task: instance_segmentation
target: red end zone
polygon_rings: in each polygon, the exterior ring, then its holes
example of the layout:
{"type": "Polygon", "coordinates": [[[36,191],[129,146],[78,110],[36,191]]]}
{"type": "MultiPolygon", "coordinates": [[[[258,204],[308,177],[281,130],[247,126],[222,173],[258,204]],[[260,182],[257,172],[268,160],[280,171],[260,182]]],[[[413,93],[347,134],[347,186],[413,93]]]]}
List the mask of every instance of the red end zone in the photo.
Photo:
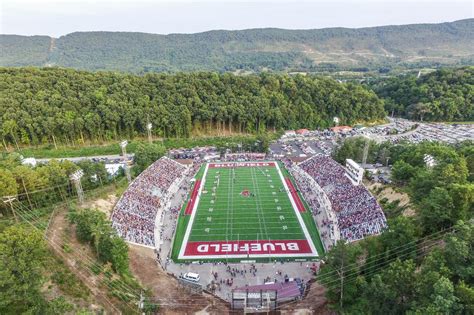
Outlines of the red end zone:
{"type": "Polygon", "coordinates": [[[296,204],[299,211],[301,212],[305,212],[306,210],[299,196],[297,191],[292,182],[289,178],[285,178],[285,180],[292,196],[292,197],[296,204]]]}
{"type": "Polygon", "coordinates": [[[201,180],[196,180],[191,196],[189,201],[186,207],[185,211],[185,215],[191,215],[196,201],[196,197],[197,197],[201,182],[201,180]]]}
{"type": "Polygon", "coordinates": [[[193,256],[215,256],[238,255],[271,255],[312,254],[310,246],[307,240],[271,240],[267,241],[263,240],[257,241],[220,241],[198,242],[188,242],[183,256],[189,256],[190,259],[193,256]]]}
{"type": "Polygon", "coordinates": [[[230,163],[211,163],[209,164],[209,168],[225,168],[244,167],[257,167],[261,166],[270,167],[275,167],[275,163],[273,162],[234,162],[230,163]]]}

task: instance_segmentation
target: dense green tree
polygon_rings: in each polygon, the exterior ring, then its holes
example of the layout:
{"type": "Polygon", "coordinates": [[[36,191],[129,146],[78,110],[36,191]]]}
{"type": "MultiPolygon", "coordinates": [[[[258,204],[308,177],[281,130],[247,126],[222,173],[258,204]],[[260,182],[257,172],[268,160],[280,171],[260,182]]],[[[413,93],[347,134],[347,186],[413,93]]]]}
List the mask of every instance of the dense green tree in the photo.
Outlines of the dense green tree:
{"type": "Polygon", "coordinates": [[[129,270],[129,266],[128,247],[124,240],[116,235],[114,230],[105,230],[105,237],[100,238],[99,249],[99,259],[105,262],[110,262],[112,266],[113,270],[121,274],[127,274],[129,270]]]}
{"type": "Polygon", "coordinates": [[[165,147],[161,144],[152,143],[154,144],[140,144],[137,148],[135,154],[134,161],[136,165],[137,171],[140,172],[146,169],[147,167],[160,158],[166,153],[165,147]]]}
{"type": "MultiPolygon", "coordinates": [[[[389,217],[388,226],[378,237],[371,237],[355,244],[346,245],[347,252],[357,249],[354,260],[356,265],[350,266],[351,274],[344,279],[344,297],[341,304],[338,275],[349,271],[341,269],[341,260],[325,259],[326,264],[322,268],[319,281],[327,287],[327,296],[331,306],[342,313],[355,314],[469,314],[472,310],[474,292],[472,288],[474,270],[473,201],[474,195],[470,173],[469,159],[473,147],[471,142],[454,145],[426,142],[418,144],[403,143],[392,145],[374,145],[372,154],[378,158],[389,155],[394,163],[392,170],[392,177],[398,189],[408,193],[411,200],[410,206],[416,211],[411,217],[398,214],[389,217]],[[428,167],[423,160],[425,154],[432,154],[437,164],[433,167],[428,167]]],[[[357,147],[358,139],[345,141],[335,155],[342,159],[358,153],[357,147]]],[[[328,257],[341,256],[340,251],[332,253],[337,247],[328,253],[328,257]]]]}
{"type": "Polygon", "coordinates": [[[239,76],[228,74],[209,73],[149,74],[141,76],[104,72],[93,73],[62,69],[2,68],[0,74],[2,85],[0,92],[0,121],[4,143],[12,145],[20,144],[33,145],[44,143],[59,144],[81,144],[86,140],[99,141],[145,136],[147,121],[153,124],[152,134],[167,137],[188,137],[192,134],[215,132],[222,134],[232,132],[262,133],[266,130],[275,130],[301,128],[324,128],[330,126],[335,115],[339,116],[343,124],[351,124],[361,121],[381,120],[385,115],[382,101],[371,91],[365,87],[351,83],[340,83],[330,78],[298,75],[294,76],[270,74],[239,76]]]}
{"type": "Polygon", "coordinates": [[[46,249],[44,239],[40,232],[27,230],[26,228],[19,226],[13,226],[4,230],[0,235],[0,313],[5,314],[18,314],[27,311],[35,313],[39,313],[42,306],[43,300],[40,294],[40,289],[43,282],[42,277],[42,270],[46,255],[46,249]]]}
{"type": "Polygon", "coordinates": [[[435,187],[422,202],[420,210],[420,218],[425,228],[425,232],[430,233],[450,227],[455,222],[453,217],[454,207],[454,203],[449,193],[445,188],[435,187]]]}
{"type": "Polygon", "coordinates": [[[447,265],[454,274],[454,278],[465,281],[466,284],[470,284],[474,283],[474,224],[472,220],[468,222],[460,222],[455,226],[456,232],[448,236],[446,240],[445,257],[447,265]]]}
{"type": "Polygon", "coordinates": [[[456,288],[456,296],[458,297],[461,310],[468,314],[470,314],[474,313],[474,287],[468,285],[462,281],[461,281],[457,287],[456,288]]]}
{"type": "Polygon", "coordinates": [[[15,179],[14,173],[13,175],[11,171],[5,169],[1,169],[0,172],[0,196],[13,196],[17,194],[18,190],[18,185],[15,179]]]}
{"type": "Polygon", "coordinates": [[[386,79],[382,79],[372,83],[373,88],[379,96],[385,100],[386,111],[402,116],[421,121],[425,120],[436,121],[470,121],[474,120],[474,67],[469,67],[454,69],[441,69],[431,73],[423,75],[419,78],[414,74],[386,79]]]}
{"type": "Polygon", "coordinates": [[[404,261],[396,260],[389,265],[385,270],[374,276],[370,283],[364,291],[364,296],[368,302],[369,314],[403,314],[409,310],[415,296],[415,289],[414,274],[416,266],[412,260],[408,260],[404,261]]]}
{"type": "Polygon", "coordinates": [[[78,239],[82,242],[86,242],[92,244],[96,248],[98,248],[99,241],[101,234],[102,228],[106,227],[105,222],[106,218],[105,214],[99,211],[95,211],[90,209],[86,209],[79,211],[71,212],[69,216],[70,221],[76,225],[76,235],[78,239]]]}
{"type": "Polygon", "coordinates": [[[407,163],[402,160],[399,160],[393,164],[392,173],[392,179],[399,184],[408,183],[408,182],[414,175],[416,171],[416,169],[411,165],[407,163]]]}
{"type": "Polygon", "coordinates": [[[359,284],[353,281],[357,276],[357,266],[356,261],[361,252],[359,246],[350,246],[343,241],[339,241],[328,254],[325,260],[326,265],[325,266],[318,277],[319,281],[324,285],[328,286],[328,290],[327,295],[335,309],[342,311],[346,304],[353,304],[358,297],[359,292],[358,291],[359,284]],[[348,271],[347,266],[353,267],[348,271]]]}
{"type": "Polygon", "coordinates": [[[84,171],[84,175],[81,181],[84,190],[89,190],[89,189],[98,187],[108,183],[109,181],[109,177],[107,171],[105,167],[105,163],[101,162],[93,162],[89,160],[83,160],[79,162],[78,161],[77,166],[84,171]]]}
{"type": "Polygon", "coordinates": [[[75,224],[76,228],[76,234],[79,240],[92,246],[99,260],[106,263],[110,262],[112,266],[113,270],[121,274],[128,274],[129,270],[128,263],[128,247],[124,240],[117,235],[115,230],[111,226],[110,222],[106,217],[104,213],[97,210],[87,209],[83,209],[79,211],[74,211],[70,213],[69,218],[71,223],[75,224]]]}

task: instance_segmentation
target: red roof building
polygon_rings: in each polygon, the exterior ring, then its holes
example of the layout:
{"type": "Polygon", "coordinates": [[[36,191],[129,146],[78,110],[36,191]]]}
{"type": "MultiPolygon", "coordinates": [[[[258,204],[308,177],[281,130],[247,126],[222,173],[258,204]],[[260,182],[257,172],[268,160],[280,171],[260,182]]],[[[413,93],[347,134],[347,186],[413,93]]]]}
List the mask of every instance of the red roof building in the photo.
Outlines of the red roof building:
{"type": "Polygon", "coordinates": [[[303,135],[309,132],[309,130],[307,129],[298,129],[300,130],[296,130],[296,134],[301,135],[303,135]]]}
{"type": "Polygon", "coordinates": [[[348,132],[352,130],[353,128],[349,126],[338,126],[330,128],[331,131],[336,132],[348,132]]]}

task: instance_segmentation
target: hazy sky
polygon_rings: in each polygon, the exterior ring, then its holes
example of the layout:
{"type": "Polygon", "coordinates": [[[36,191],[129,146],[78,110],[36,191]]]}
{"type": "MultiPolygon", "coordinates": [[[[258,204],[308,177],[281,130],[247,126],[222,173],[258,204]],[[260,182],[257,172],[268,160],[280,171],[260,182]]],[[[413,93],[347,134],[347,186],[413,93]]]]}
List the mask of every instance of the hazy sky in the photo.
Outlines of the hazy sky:
{"type": "Polygon", "coordinates": [[[76,31],[135,31],[164,34],[173,33],[193,33],[216,29],[225,29],[229,30],[266,27],[275,27],[293,29],[302,29],[332,27],[358,27],[397,24],[445,22],[474,17],[474,0],[388,0],[305,0],[255,0],[251,1],[233,0],[209,0],[201,1],[179,0],[49,0],[0,0],[0,34],[44,35],[59,36],[76,31]]]}

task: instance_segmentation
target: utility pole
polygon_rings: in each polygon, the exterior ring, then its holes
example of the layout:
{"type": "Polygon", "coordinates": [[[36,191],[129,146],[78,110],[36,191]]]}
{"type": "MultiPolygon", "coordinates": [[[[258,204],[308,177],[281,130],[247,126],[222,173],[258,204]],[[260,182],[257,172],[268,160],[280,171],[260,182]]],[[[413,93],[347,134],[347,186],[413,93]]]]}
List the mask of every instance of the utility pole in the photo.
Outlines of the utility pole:
{"type": "MultiPolygon", "coordinates": [[[[338,127],[339,124],[339,120],[340,121],[338,117],[333,117],[333,120],[335,127],[338,127]]],[[[337,143],[339,139],[338,135],[339,137],[339,131],[338,133],[337,129],[335,129],[335,133],[336,141],[337,143]]]]}
{"type": "Polygon", "coordinates": [[[15,223],[16,221],[18,224],[18,219],[16,215],[16,213],[14,209],[12,204],[16,197],[10,196],[5,196],[7,197],[3,197],[3,202],[10,205],[10,208],[15,219],[15,223]]]}
{"type": "Polygon", "coordinates": [[[129,170],[128,163],[127,159],[128,160],[126,151],[126,147],[128,144],[128,142],[129,141],[125,140],[120,143],[120,146],[122,150],[123,160],[123,164],[124,168],[128,183],[132,182],[131,181],[130,168],[129,170]]]}
{"type": "Polygon", "coordinates": [[[143,312],[144,306],[144,304],[145,298],[143,294],[143,291],[141,291],[140,295],[140,299],[138,303],[138,307],[139,313],[146,314],[143,312]]]}
{"type": "Polygon", "coordinates": [[[78,197],[79,204],[82,204],[84,200],[84,196],[83,189],[81,183],[81,179],[84,174],[83,170],[81,169],[77,170],[77,171],[70,175],[70,180],[74,183],[78,197]]]}
{"type": "Polygon", "coordinates": [[[23,176],[21,179],[23,187],[27,197],[30,208],[30,209],[34,209],[33,208],[29,195],[29,194],[24,181],[23,176]]]}
{"type": "Polygon", "coordinates": [[[344,282],[344,268],[345,250],[345,244],[342,245],[341,265],[340,272],[338,269],[337,272],[340,278],[340,310],[342,313],[343,303],[343,296],[344,286],[343,288],[344,282]]]}
{"type": "Polygon", "coordinates": [[[364,167],[366,165],[367,159],[369,148],[370,143],[368,138],[367,137],[365,144],[363,154],[362,163],[362,167],[364,167]]]}

